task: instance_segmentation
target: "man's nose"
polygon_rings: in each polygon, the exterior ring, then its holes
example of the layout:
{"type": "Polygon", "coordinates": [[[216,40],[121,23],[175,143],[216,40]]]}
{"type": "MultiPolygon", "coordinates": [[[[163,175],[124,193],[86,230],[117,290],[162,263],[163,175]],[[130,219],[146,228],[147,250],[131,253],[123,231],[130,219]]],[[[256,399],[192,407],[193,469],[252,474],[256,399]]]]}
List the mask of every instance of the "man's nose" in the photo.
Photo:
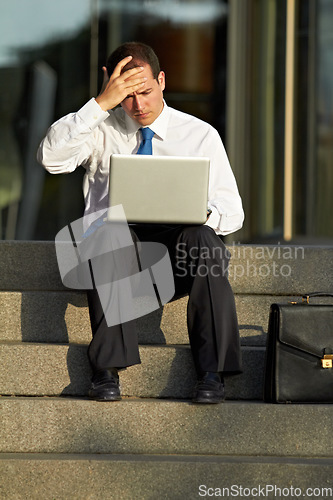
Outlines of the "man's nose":
{"type": "Polygon", "coordinates": [[[134,99],[135,107],[138,111],[139,110],[143,109],[143,102],[141,97],[139,96],[135,96],[135,101],[134,99]]]}

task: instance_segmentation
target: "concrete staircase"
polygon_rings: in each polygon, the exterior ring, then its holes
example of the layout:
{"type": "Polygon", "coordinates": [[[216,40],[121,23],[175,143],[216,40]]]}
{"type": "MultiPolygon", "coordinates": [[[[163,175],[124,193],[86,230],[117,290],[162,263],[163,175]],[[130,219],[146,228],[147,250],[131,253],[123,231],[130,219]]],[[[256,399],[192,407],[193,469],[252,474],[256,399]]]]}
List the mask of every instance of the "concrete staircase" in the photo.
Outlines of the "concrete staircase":
{"type": "Polygon", "coordinates": [[[244,374],[226,380],[227,400],[223,405],[204,406],[192,405],[189,400],[195,380],[186,328],[186,297],[167,304],[162,312],[158,311],[138,320],[142,363],[121,373],[123,401],[116,403],[98,403],[86,399],[91,376],[86,353],[91,336],[85,293],[64,288],[59,277],[53,242],[1,242],[0,247],[0,419],[0,499],[117,499],[192,499],[216,495],[231,498],[242,495],[252,499],[266,492],[266,498],[292,497],[292,489],[321,488],[306,498],[330,498],[324,488],[333,488],[333,407],[329,405],[275,405],[262,403],[265,345],[270,303],[299,299],[303,293],[320,290],[333,292],[333,247],[269,246],[231,246],[230,282],[235,293],[242,343],[244,374]]]}

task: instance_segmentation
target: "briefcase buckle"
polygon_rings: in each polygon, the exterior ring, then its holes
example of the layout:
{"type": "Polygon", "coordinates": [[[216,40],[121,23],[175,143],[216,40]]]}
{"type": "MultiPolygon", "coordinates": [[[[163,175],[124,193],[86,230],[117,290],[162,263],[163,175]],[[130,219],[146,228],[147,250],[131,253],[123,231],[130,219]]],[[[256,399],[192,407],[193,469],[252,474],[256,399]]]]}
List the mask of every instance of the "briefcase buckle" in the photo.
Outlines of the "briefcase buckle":
{"type": "Polygon", "coordinates": [[[324,368],[332,368],[333,364],[333,355],[331,354],[327,355],[323,355],[325,356],[321,359],[323,369],[324,368]]]}

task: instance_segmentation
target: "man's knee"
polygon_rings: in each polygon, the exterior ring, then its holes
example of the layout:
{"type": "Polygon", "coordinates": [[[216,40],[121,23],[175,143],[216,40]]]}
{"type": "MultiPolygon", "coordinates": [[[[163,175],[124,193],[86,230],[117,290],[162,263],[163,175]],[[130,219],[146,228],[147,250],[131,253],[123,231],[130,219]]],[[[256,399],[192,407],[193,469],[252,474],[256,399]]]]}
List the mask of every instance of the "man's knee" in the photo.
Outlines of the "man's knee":
{"type": "Polygon", "coordinates": [[[208,278],[210,282],[213,279],[218,278],[220,283],[220,278],[228,278],[229,258],[230,254],[222,241],[210,227],[206,226],[185,228],[178,243],[176,255],[175,274],[176,278],[191,277],[208,278]]]}

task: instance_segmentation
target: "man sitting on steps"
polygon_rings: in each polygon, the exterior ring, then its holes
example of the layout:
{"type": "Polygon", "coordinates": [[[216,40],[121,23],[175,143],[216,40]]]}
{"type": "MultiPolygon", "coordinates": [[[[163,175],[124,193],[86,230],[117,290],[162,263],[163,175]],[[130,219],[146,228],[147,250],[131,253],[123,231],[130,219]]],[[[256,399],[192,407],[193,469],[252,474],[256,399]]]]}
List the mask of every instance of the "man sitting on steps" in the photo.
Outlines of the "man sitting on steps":
{"type": "MultiPolygon", "coordinates": [[[[84,181],[85,215],[107,208],[110,154],[137,154],[141,143],[148,142],[149,154],[173,156],[195,156],[208,157],[210,161],[208,216],[206,223],[198,226],[137,224],[130,230],[134,241],[147,241],[163,243],[168,249],[174,273],[176,295],[189,293],[187,317],[189,339],[198,380],[193,399],[194,403],[220,403],[225,399],[224,376],[241,372],[239,333],[233,294],[227,276],[229,254],[219,236],[241,229],[244,217],[241,200],[233,173],[220,137],[212,126],[194,117],[171,108],[164,102],[165,74],[160,69],[158,58],[150,46],[131,41],[120,46],[111,54],[104,69],[104,84],[100,94],[86,103],[80,110],[62,118],[51,126],[38,151],[38,159],[50,173],[70,173],[82,164],[86,170],[84,181]]],[[[90,397],[100,401],[121,400],[118,371],[140,362],[137,336],[134,321],[108,327],[96,289],[87,293],[93,337],[88,352],[93,374],[90,397]]]]}

